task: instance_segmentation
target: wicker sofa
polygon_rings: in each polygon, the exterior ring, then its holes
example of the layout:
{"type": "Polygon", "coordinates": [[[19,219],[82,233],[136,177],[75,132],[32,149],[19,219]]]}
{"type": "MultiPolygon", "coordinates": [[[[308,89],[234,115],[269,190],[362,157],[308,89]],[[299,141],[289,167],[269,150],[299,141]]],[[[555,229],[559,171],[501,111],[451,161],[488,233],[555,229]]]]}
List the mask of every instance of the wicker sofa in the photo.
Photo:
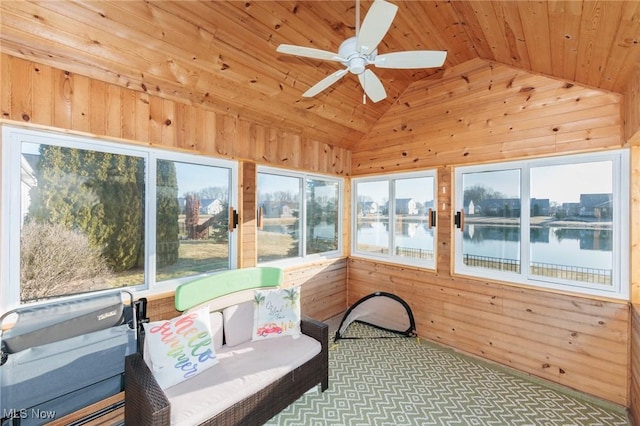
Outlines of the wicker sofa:
{"type": "MultiPolygon", "coordinates": [[[[224,345],[216,350],[222,360],[213,367],[173,387],[163,390],[158,383],[142,354],[132,354],[125,359],[125,425],[176,425],[199,424],[234,425],[261,425],[315,386],[319,385],[322,392],[328,388],[328,328],[326,324],[303,316],[300,322],[302,337],[289,340],[289,336],[255,342],[249,341],[231,345],[226,335],[224,345]],[[303,353],[302,358],[291,354],[303,353]],[[306,360],[297,365],[299,359],[306,360]]],[[[251,268],[237,271],[230,271],[180,286],[176,292],[176,307],[179,311],[205,303],[213,315],[247,305],[255,287],[264,288],[280,285],[282,278],[282,271],[271,268],[251,268]]],[[[224,321],[224,329],[232,328],[224,321]]]]}

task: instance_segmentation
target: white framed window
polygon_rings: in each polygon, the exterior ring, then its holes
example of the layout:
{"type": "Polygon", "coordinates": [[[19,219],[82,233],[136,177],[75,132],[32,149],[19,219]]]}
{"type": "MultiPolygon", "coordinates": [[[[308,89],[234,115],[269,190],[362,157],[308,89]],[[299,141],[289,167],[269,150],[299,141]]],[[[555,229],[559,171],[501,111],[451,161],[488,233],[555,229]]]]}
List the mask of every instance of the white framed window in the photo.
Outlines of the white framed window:
{"type": "Polygon", "coordinates": [[[629,298],[629,219],[629,161],[627,149],[602,153],[573,155],[516,162],[509,162],[455,168],[455,207],[456,211],[455,248],[455,272],[462,274],[558,290],[623,299],[629,298]]]}
{"type": "Polygon", "coordinates": [[[257,198],[258,218],[257,253],[259,263],[278,261],[294,262],[321,256],[339,256],[342,252],[342,207],[343,179],[319,175],[295,172],[260,166],[258,170],[257,198]]]}
{"type": "Polygon", "coordinates": [[[6,310],[23,303],[85,292],[127,287],[139,291],[166,290],[185,280],[216,271],[235,268],[236,237],[229,229],[229,208],[237,203],[237,162],[122,144],[61,133],[2,126],[2,261],[1,309],[6,310]]]}
{"type": "Polygon", "coordinates": [[[356,256],[387,260],[393,262],[435,269],[436,227],[436,175],[434,170],[403,173],[352,179],[352,254],[356,256]]]}

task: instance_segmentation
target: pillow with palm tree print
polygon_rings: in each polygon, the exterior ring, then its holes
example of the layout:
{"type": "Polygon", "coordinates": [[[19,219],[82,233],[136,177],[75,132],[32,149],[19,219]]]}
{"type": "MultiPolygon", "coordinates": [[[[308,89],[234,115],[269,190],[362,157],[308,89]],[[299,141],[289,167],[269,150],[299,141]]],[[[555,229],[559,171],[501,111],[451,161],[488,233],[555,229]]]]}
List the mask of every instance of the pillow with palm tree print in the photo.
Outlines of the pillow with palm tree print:
{"type": "Polygon", "coordinates": [[[297,338],[301,335],[300,326],[300,287],[290,287],[292,288],[265,290],[256,290],[254,293],[254,324],[252,338],[253,341],[271,338],[289,335],[297,338]]]}

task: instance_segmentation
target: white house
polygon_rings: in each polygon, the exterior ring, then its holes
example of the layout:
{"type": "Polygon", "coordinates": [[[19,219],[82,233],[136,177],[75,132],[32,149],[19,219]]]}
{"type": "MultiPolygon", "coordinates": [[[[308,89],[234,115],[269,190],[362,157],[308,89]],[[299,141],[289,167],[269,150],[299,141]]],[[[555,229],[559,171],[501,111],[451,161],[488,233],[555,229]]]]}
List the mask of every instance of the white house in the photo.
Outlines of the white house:
{"type": "Polygon", "coordinates": [[[203,206],[203,209],[206,214],[211,215],[216,215],[223,211],[223,203],[218,199],[214,199],[203,206]]]}

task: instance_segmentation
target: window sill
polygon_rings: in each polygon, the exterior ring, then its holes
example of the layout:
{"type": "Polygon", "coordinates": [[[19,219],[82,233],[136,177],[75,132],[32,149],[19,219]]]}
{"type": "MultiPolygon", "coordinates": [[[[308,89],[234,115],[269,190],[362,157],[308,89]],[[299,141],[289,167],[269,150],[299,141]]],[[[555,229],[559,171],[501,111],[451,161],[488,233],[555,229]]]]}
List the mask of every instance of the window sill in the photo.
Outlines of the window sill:
{"type": "Polygon", "coordinates": [[[352,253],[350,258],[354,258],[378,262],[393,265],[408,267],[435,272],[436,271],[435,264],[431,263],[427,263],[423,261],[411,260],[412,259],[402,260],[398,257],[380,256],[370,255],[363,253],[352,253]]]}
{"type": "Polygon", "coordinates": [[[339,253],[338,252],[325,255],[318,255],[308,256],[304,258],[299,257],[295,258],[283,259],[265,262],[259,262],[257,266],[265,266],[278,267],[284,269],[294,268],[296,267],[340,259],[346,257],[343,253],[339,253]]]}

